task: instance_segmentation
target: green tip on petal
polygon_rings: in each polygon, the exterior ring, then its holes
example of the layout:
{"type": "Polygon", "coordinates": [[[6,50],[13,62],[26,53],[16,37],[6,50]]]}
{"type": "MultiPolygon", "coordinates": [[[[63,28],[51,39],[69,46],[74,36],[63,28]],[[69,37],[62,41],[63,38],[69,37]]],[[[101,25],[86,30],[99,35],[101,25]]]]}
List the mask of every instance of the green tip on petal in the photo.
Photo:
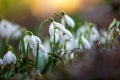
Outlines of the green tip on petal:
{"type": "Polygon", "coordinates": [[[65,15],[65,12],[63,11],[60,13],[63,15],[65,15]]]}
{"type": "Polygon", "coordinates": [[[94,24],[90,23],[88,24],[91,29],[93,26],[93,25],[94,24]]]}
{"type": "Polygon", "coordinates": [[[26,31],[25,34],[33,35],[34,34],[30,31],[26,31]]]}
{"type": "Polygon", "coordinates": [[[8,51],[13,51],[13,47],[8,44],[7,43],[8,49],[8,51]]]}
{"type": "Polygon", "coordinates": [[[54,18],[50,17],[48,18],[52,23],[54,20],[54,18]]]}

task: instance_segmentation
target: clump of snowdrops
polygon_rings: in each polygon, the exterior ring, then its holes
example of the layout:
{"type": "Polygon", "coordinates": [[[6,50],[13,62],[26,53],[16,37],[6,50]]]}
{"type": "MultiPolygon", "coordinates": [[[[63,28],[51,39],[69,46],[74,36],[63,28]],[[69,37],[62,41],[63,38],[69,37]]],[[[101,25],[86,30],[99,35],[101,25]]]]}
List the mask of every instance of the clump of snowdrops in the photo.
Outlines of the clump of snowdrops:
{"type": "Polygon", "coordinates": [[[100,46],[100,45],[104,47],[105,48],[112,48],[112,43],[116,41],[116,40],[119,36],[120,33],[119,28],[120,23],[118,20],[114,19],[112,23],[110,25],[108,29],[108,31],[102,30],[102,29],[98,31],[97,27],[94,24],[86,22],[81,26],[77,27],[77,26],[74,20],[64,12],[62,12],[57,16],[59,20],[58,21],[51,17],[47,18],[48,19],[43,20],[38,28],[38,33],[39,34],[35,35],[30,31],[16,24],[10,22],[4,19],[1,19],[0,22],[0,79],[7,79],[12,77],[19,73],[22,73],[27,75],[32,72],[30,71],[35,71],[40,79],[44,74],[52,72],[56,66],[60,64],[67,65],[67,62],[74,60],[78,55],[78,52],[74,51],[77,50],[81,51],[84,50],[89,50],[93,48],[94,48],[95,43],[100,46]],[[48,22],[50,22],[50,24],[48,27],[48,32],[49,36],[48,34],[43,42],[41,39],[39,30],[44,26],[44,24],[48,22]],[[10,41],[18,41],[18,47],[15,47],[11,45],[10,41]]]}

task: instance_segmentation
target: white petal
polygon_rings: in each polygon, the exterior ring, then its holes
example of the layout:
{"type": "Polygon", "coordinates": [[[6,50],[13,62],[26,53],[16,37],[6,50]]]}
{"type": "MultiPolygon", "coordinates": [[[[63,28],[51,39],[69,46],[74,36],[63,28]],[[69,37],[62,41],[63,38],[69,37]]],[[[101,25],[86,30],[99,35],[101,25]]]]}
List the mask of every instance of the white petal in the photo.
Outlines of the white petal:
{"type": "Polygon", "coordinates": [[[90,30],[87,28],[89,27],[87,27],[84,25],[80,27],[77,31],[77,37],[80,37],[80,34],[83,34],[84,35],[86,31],[90,30]]]}
{"type": "Polygon", "coordinates": [[[8,51],[3,58],[3,63],[4,65],[14,63],[12,64],[16,64],[17,60],[15,55],[10,51],[8,51]]]}
{"type": "Polygon", "coordinates": [[[67,41],[69,42],[66,42],[66,50],[69,50],[74,49],[73,43],[71,41],[67,41]]]}
{"type": "Polygon", "coordinates": [[[36,58],[37,50],[36,48],[32,48],[32,53],[36,58]]]}
{"type": "Polygon", "coordinates": [[[30,35],[26,35],[23,40],[24,40],[25,51],[26,50],[27,52],[27,48],[29,41],[30,43],[31,36],[30,35]]]}
{"type": "Polygon", "coordinates": [[[42,43],[41,42],[40,38],[34,35],[31,35],[30,42],[30,47],[32,48],[36,48],[38,43],[42,43]]]}
{"type": "Polygon", "coordinates": [[[90,49],[91,47],[91,46],[88,40],[83,36],[81,36],[82,42],[84,46],[86,49],[90,49]]]}
{"type": "Polygon", "coordinates": [[[63,45],[65,41],[64,37],[62,32],[59,32],[59,36],[60,44],[63,45]]]}
{"type": "Polygon", "coordinates": [[[14,35],[12,35],[12,39],[17,39],[20,38],[21,35],[22,35],[22,30],[18,30],[18,28],[20,27],[19,25],[16,24],[14,24],[6,20],[5,20],[4,19],[1,21],[1,23],[0,23],[0,34],[2,37],[7,38],[15,31],[16,31],[14,35]],[[17,30],[18,30],[18,31],[17,30]]]}
{"type": "Polygon", "coordinates": [[[99,40],[100,36],[98,30],[97,31],[96,27],[93,27],[91,31],[90,37],[90,41],[93,42],[97,40],[99,40]]]}
{"type": "Polygon", "coordinates": [[[66,40],[70,40],[70,37],[67,35],[63,35],[64,39],[66,40]]]}
{"type": "Polygon", "coordinates": [[[34,37],[37,43],[41,43],[41,42],[40,38],[34,35],[32,35],[33,39],[34,37]]]}
{"type": "MultiPolygon", "coordinates": [[[[55,33],[55,42],[56,44],[59,40],[59,35],[55,33]]],[[[50,37],[50,42],[54,42],[54,35],[53,35],[51,36],[50,37]]]]}
{"type": "Polygon", "coordinates": [[[47,53],[47,51],[45,47],[41,44],[39,46],[39,50],[43,53],[47,53]]]}
{"type": "Polygon", "coordinates": [[[65,18],[63,17],[62,16],[61,23],[64,27],[65,25],[65,18]]]}
{"type": "Polygon", "coordinates": [[[65,27],[61,24],[57,22],[56,23],[54,20],[53,25],[58,28],[62,31],[64,32],[65,31],[65,27]]]}
{"type": "Polygon", "coordinates": [[[67,29],[63,32],[70,38],[73,39],[73,37],[72,33],[68,30],[67,29]]]}
{"type": "Polygon", "coordinates": [[[54,35],[54,27],[52,22],[49,27],[49,33],[50,35],[54,35]]]}
{"type": "Polygon", "coordinates": [[[70,27],[74,28],[75,24],[74,20],[69,16],[68,15],[64,15],[66,22],[70,27]]]}

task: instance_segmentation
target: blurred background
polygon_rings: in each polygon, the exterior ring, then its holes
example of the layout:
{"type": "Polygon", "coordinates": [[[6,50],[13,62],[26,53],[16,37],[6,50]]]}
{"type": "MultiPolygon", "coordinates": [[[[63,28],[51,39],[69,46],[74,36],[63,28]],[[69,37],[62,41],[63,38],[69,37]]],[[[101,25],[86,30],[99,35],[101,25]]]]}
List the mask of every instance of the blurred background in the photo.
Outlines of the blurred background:
{"type": "Polygon", "coordinates": [[[105,27],[103,28],[108,27],[109,23],[115,18],[120,19],[120,0],[0,0],[0,16],[2,16],[6,19],[13,22],[18,24],[22,26],[24,26],[30,28],[32,27],[37,28],[42,20],[50,16],[54,16],[55,11],[57,13],[64,11],[72,17],[73,17],[74,20],[76,20],[76,22],[80,22],[82,20],[88,21],[92,22],[98,26],[98,28],[105,27]]]}

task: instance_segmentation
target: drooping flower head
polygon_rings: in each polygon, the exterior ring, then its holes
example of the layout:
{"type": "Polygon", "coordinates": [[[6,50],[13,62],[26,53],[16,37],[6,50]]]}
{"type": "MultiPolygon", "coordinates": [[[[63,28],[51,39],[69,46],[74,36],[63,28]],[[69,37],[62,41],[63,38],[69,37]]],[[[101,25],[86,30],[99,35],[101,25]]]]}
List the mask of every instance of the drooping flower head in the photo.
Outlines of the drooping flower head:
{"type": "Polygon", "coordinates": [[[71,27],[74,28],[75,24],[74,20],[69,16],[63,12],[61,12],[62,16],[61,22],[65,27],[65,23],[66,24],[71,27]]]}
{"type": "Polygon", "coordinates": [[[17,60],[16,57],[12,51],[8,51],[4,56],[3,59],[3,65],[11,64],[13,64],[11,63],[16,64],[17,60]]]}
{"type": "Polygon", "coordinates": [[[7,38],[12,35],[12,39],[19,39],[21,36],[23,31],[20,27],[19,25],[15,24],[12,23],[4,19],[0,21],[0,36],[4,38],[7,38]],[[14,33],[14,34],[13,35],[13,33],[14,33]]]}

